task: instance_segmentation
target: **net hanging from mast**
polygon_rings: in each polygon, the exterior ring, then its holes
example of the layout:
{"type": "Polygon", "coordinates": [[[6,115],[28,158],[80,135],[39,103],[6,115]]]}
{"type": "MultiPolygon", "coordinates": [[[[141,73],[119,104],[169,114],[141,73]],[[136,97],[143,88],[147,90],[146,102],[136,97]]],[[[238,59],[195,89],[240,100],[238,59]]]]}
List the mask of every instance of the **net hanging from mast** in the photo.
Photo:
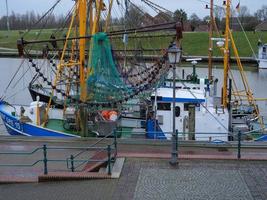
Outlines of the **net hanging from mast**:
{"type": "Polygon", "coordinates": [[[114,60],[109,39],[106,33],[101,32],[94,35],[92,39],[92,50],[91,61],[89,61],[90,70],[87,81],[87,98],[88,102],[104,102],[117,101],[123,98],[127,94],[131,94],[132,90],[124,81],[121,77],[117,67],[114,60]]]}

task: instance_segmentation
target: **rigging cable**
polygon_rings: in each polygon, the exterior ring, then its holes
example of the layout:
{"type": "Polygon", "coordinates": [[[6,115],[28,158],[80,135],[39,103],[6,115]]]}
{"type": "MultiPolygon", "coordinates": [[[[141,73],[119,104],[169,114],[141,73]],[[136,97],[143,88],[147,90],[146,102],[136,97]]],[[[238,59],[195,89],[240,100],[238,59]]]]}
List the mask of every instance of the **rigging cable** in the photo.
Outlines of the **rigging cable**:
{"type": "Polygon", "coordinates": [[[21,36],[23,37],[32,30],[32,28],[42,21],[53,9],[54,11],[54,8],[58,5],[61,0],[57,0],[53,6],[41,17],[40,16],[39,20],[32,25],[31,28],[30,28],[21,36]]]}
{"type": "Polygon", "coordinates": [[[24,63],[25,59],[22,59],[22,60],[18,68],[12,77],[4,91],[4,92],[0,99],[2,99],[6,96],[5,95],[11,84],[17,75],[24,63]]]}
{"type": "MultiPolygon", "coordinates": [[[[255,51],[254,50],[248,37],[240,20],[238,16],[236,17],[239,24],[241,28],[243,33],[244,33],[246,39],[249,45],[254,57],[257,58],[255,51]]],[[[259,65],[259,60],[257,59],[256,60],[259,65]]],[[[232,3],[231,5],[233,6],[232,3]]]]}

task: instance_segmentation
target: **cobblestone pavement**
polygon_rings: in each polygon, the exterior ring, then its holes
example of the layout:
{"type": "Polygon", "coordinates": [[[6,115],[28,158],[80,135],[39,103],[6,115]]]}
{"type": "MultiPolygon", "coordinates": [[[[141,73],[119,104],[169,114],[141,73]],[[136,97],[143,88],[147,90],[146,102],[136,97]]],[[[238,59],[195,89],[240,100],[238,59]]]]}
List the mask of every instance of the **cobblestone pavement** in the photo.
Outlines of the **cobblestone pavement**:
{"type": "Polygon", "coordinates": [[[210,199],[222,200],[226,199],[239,200],[239,199],[246,200],[252,200],[252,197],[246,184],[240,174],[238,170],[224,170],[204,169],[191,169],[190,170],[184,169],[175,170],[173,169],[141,169],[135,192],[134,199],[136,200],[140,200],[144,199],[148,200],[175,199],[179,200],[188,199],[201,199],[205,200],[210,199]]]}
{"type": "Polygon", "coordinates": [[[88,199],[111,199],[115,200],[142,199],[221,199],[227,200],[238,199],[244,199],[267,200],[267,162],[259,161],[229,161],[195,160],[181,160],[178,168],[174,168],[169,165],[168,160],[162,159],[139,159],[127,158],[120,179],[102,180],[78,181],[31,184],[14,184],[0,185],[0,200],[21,200],[36,199],[40,200],[55,199],[61,200],[75,199],[79,200],[88,199]],[[160,196],[164,191],[166,195],[160,196]]]}

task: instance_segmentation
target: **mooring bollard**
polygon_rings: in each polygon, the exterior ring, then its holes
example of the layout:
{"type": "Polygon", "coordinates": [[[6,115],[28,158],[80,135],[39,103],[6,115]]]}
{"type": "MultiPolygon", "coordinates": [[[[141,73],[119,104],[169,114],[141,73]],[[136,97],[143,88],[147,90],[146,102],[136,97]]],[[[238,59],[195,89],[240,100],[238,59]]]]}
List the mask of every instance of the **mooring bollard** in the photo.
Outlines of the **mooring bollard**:
{"type": "Polygon", "coordinates": [[[237,158],[240,159],[241,157],[241,131],[239,131],[238,134],[238,153],[237,158]]]}
{"type": "Polygon", "coordinates": [[[111,175],[111,147],[109,144],[107,149],[108,159],[108,175],[111,175]]]}
{"type": "Polygon", "coordinates": [[[70,156],[71,166],[71,171],[74,172],[74,156],[72,155],[70,156]]]}
{"type": "Polygon", "coordinates": [[[48,174],[47,161],[47,146],[45,145],[43,145],[43,156],[44,170],[44,174],[47,175],[48,174]]]}

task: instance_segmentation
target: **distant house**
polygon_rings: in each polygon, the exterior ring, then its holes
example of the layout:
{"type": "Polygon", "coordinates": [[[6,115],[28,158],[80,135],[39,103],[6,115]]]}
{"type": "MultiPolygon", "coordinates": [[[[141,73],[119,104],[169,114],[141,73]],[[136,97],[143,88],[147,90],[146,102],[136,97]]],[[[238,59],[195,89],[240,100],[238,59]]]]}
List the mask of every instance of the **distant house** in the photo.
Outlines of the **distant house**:
{"type": "Polygon", "coordinates": [[[155,23],[153,22],[155,21],[153,17],[147,13],[145,13],[141,18],[141,25],[143,26],[147,26],[155,23]]]}
{"type": "Polygon", "coordinates": [[[209,30],[209,26],[207,24],[204,24],[197,26],[194,31],[197,32],[208,32],[209,30]]]}
{"type": "Polygon", "coordinates": [[[186,21],[184,22],[183,23],[183,31],[187,32],[191,32],[192,31],[190,22],[186,21]]]}
{"type": "Polygon", "coordinates": [[[169,13],[161,12],[157,14],[154,18],[155,23],[157,24],[164,23],[172,21],[171,13],[169,13]]]}
{"type": "Polygon", "coordinates": [[[259,24],[255,27],[255,31],[267,31],[267,21],[263,21],[263,22],[259,24]]]}
{"type": "MultiPolygon", "coordinates": [[[[230,18],[230,28],[234,31],[242,31],[242,29],[241,24],[245,30],[249,30],[252,31],[254,29],[255,25],[256,22],[257,24],[257,19],[253,16],[247,16],[245,17],[241,17],[243,18],[239,17],[240,18],[235,17],[230,18]]],[[[224,26],[226,20],[225,19],[224,17],[222,20],[223,24],[222,28],[224,28],[225,24],[224,26]]]]}

